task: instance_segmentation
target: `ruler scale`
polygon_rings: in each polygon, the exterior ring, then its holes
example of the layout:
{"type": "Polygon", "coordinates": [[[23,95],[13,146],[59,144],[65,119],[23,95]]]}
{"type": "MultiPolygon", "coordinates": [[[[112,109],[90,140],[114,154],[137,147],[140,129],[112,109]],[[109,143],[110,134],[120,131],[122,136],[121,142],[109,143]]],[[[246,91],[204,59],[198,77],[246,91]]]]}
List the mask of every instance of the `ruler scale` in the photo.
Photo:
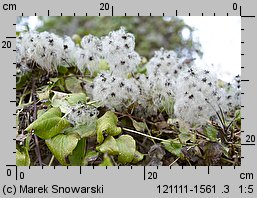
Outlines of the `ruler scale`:
{"type": "Polygon", "coordinates": [[[1,42],[5,42],[11,48],[1,49],[2,67],[1,82],[2,86],[1,103],[2,136],[1,147],[1,160],[0,164],[1,172],[1,197],[104,197],[123,198],[140,197],[158,198],[173,197],[179,198],[190,197],[237,198],[241,197],[248,198],[257,197],[256,176],[256,129],[255,125],[256,121],[256,108],[257,89],[255,61],[257,26],[256,21],[256,2],[234,0],[209,2],[202,0],[194,1],[171,1],[167,0],[159,1],[98,1],[77,1],[69,2],[48,0],[36,2],[31,0],[25,1],[12,0],[0,2],[1,18],[1,42]],[[80,166],[76,167],[70,166],[57,166],[45,167],[36,166],[22,167],[16,166],[15,157],[15,133],[16,129],[15,122],[15,115],[16,92],[15,88],[16,68],[15,70],[16,60],[15,40],[16,16],[204,16],[241,16],[241,55],[242,89],[241,102],[242,120],[241,143],[242,149],[241,166],[208,166],[204,167],[198,166],[173,166],[169,167],[153,166],[118,166],[114,167],[80,166]],[[110,6],[108,10],[102,10],[101,6],[107,2],[110,6]]]}

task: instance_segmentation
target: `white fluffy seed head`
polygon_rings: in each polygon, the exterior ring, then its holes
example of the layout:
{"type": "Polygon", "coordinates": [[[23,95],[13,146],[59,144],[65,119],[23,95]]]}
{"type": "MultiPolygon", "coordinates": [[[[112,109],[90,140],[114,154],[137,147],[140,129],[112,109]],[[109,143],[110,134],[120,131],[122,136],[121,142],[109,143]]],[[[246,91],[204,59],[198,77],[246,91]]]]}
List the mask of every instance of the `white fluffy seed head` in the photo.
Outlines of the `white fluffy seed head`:
{"type": "Polygon", "coordinates": [[[69,61],[73,59],[75,45],[72,40],[68,37],[62,38],[52,33],[44,32],[40,33],[36,32],[26,32],[28,33],[23,33],[16,39],[17,43],[16,48],[17,52],[17,60],[16,58],[18,64],[22,62],[24,63],[33,62],[37,63],[41,68],[49,72],[56,71],[58,66],[62,64],[66,64],[69,61]]]}
{"type": "Polygon", "coordinates": [[[121,53],[121,52],[125,53],[134,51],[135,45],[135,38],[133,34],[129,33],[126,32],[124,27],[121,27],[119,30],[110,32],[108,36],[103,37],[102,41],[103,45],[103,51],[106,53],[110,54],[121,53]]]}
{"type": "Polygon", "coordinates": [[[82,73],[87,69],[90,71],[91,75],[95,72],[99,70],[99,63],[101,59],[99,54],[94,52],[94,51],[89,50],[85,49],[78,49],[76,53],[76,64],[79,69],[82,73]]]}
{"type": "Polygon", "coordinates": [[[127,33],[123,27],[118,30],[110,33],[109,34],[109,35],[102,38],[103,53],[104,57],[109,64],[110,68],[110,71],[116,75],[120,75],[125,76],[129,73],[134,72],[136,71],[136,67],[140,64],[141,60],[141,59],[138,53],[134,51],[135,45],[135,39],[132,33],[127,33]]]}
{"type": "Polygon", "coordinates": [[[174,51],[167,51],[162,48],[158,51],[156,51],[154,57],[150,59],[146,66],[148,75],[157,75],[157,76],[161,74],[169,74],[173,76],[173,77],[177,77],[180,71],[183,67],[182,66],[179,62],[179,58],[178,60],[177,55],[174,51]]]}
{"type": "Polygon", "coordinates": [[[70,37],[66,36],[65,36],[63,40],[63,49],[62,58],[63,62],[68,63],[75,63],[75,55],[77,48],[75,44],[70,37]]]}
{"type": "Polygon", "coordinates": [[[76,55],[78,68],[83,72],[84,72],[86,68],[92,73],[99,70],[99,62],[102,58],[108,63],[111,74],[112,73],[115,75],[120,75],[125,76],[132,72],[135,72],[137,67],[141,60],[141,59],[137,52],[134,51],[135,43],[135,39],[133,35],[129,33],[126,33],[125,28],[120,28],[122,29],[116,31],[110,32],[107,36],[100,38],[90,35],[84,36],[81,42],[82,49],[78,50],[76,55]]]}
{"type": "Polygon", "coordinates": [[[175,99],[174,112],[177,117],[187,122],[192,124],[196,124],[200,125],[205,123],[209,120],[210,116],[216,115],[216,109],[218,112],[218,99],[221,95],[217,86],[217,79],[209,71],[200,69],[201,68],[193,67],[192,68],[186,69],[181,73],[177,80],[175,92],[175,99]]]}
{"type": "Polygon", "coordinates": [[[99,111],[94,107],[88,105],[84,105],[78,104],[77,105],[70,107],[69,108],[67,116],[67,119],[71,124],[76,125],[88,125],[93,123],[96,122],[97,116],[99,113],[99,111]]]}
{"type": "Polygon", "coordinates": [[[78,49],[76,55],[76,63],[78,67],[82,73],[84,72],[86,68],[90,71],[91,75],[95,72],[99,70],[99,63],[102,57],[103,57],[102,51],[102,42],[99,38],[92,35],[87,35],[82,38],[81,43],[82,49],[78,49]]]}
{"type": "Polygon", "coordinates": [[[103,105],[111,109],[113,109],[120,110],[125,108],[136,102],[139,94],[139,90],[137,86],[136,85],[135,80],[134,78],[126,79],[122,77],[116,76],[112,74],[108,73],[101,73],[94,79],[93,84],[92,96],[93,100],[100,102],[103,105]]]}

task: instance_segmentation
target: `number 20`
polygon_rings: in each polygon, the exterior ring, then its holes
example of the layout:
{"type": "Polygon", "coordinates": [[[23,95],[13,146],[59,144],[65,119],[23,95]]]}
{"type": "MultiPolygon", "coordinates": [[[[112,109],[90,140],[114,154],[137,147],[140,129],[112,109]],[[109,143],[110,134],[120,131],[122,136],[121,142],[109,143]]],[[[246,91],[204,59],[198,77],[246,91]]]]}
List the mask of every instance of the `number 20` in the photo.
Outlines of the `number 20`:
{"type": "Polygon", "coordinates": [[[100,3],[100,10],[109,10],[109,6],[110,8],[109,4],[110,3],[100,3]]]}

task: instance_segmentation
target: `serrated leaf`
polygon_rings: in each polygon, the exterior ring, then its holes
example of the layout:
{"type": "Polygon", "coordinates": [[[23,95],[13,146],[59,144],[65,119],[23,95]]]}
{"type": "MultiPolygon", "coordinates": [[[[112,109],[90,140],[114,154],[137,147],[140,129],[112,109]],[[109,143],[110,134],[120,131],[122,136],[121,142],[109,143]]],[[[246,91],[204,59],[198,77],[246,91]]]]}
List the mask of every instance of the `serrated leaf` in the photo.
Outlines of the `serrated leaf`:
{"type": "Polygon", "coordinates": [[[66,135],[64,134],[60,134],[50,139],[46,140],[46,144],[57,160],[63,165],[68,165],[65,158],[72,153],[72,152],[76,147],[79,139],[77,135],[73,134],[66,135]]]}
{"type": "Polygon", "coordinates": [[[118,118],[117,117],[113,112],[109,111],[107,111],[102,117],[97,120],[96,128],[97,134],[97,141],[98,143],[102,143],[104,139],[103,135],[103,131],[104,132],[109,135],[114,136],[119,135],[121,132],[121,128],[116,126],[118,122],[118,118]]]}
{"type": "Polygon", "coordinates": [[[143,160],[144,156],[145,155],[136,150],[134,156],[134,158],[132,162],[133,164],[137,164],[139,162],[143,160]]]}
{"type": "Polygon", "coordinates": [[[107,153],[111,155],[115,155],[119,154],[119,148],[116,141],[112,136],[108,136],[101,145],[96,147],[97,150],[103,153],[107,153]]]}
{"type": "Polygon", "coordinates": [[[132,162],[132,161],[134,158],[136,150],[136,144],[134,138],[129,135],[123,135],[116,139],[116,140],[119,150],[118,161],[124,164],[132,162]]]}
{"type": "Polygon", "coordinates": [[[84,161],[85,154],[86,140],[85,138],[79,140],[77,145],[75,149],[73,150],[71,155],[69,155],[69,160],[71,165],[74,166],[82,166],[84,161]]]}
{"type": "Polygon", "coordinates": [[[16,149],[16,165],[19,166],[29,166],[30,164],[30,158],[27,150],[24,148],[23,151],[18,151],[20,150],[16,149]]]}
{"type": "Polygon", "coordinates": [[[179,141],[178,139],[170,139],[167,141],[163,141],[162,143],[164,146],[166,150],[175,155],[178,157],[183,157],[183,154],[181,150],[182,149],[182,145],[179,141]]]}
{"type": "Polygon", "coordinates": [[[39,136],[42,139],[47,139],[51,138],[60,133],[66,128],[70,126],[70,124],[66,119],[61,117],[62,114],[59,108],[51,108],[37,119],[37,120],[30,124],[25,130],[26,131],[30,131],[33,129],[35,134],[39,136]]]}
{"type": "Polygon", "coordinates": [[[207,126],[204,130],[204,134],[212,141],[218,141],[217,138],[218,132],[216,128],[215,130],[215,128],[211,126],[207,126]]]}
{"type": "Polygon", "coordinates": [[[113,166],[112,162],[109,156],[105,155],[103,161],[98,165],[101,166],[113,166]]]}
{"type": "Polygon", "coordinates": [[[146,130],[147,128],[147,126],[145,122],[138,122],[131,118],[132,122],[133,125],[136,130],[142,132],[146,130]]]}

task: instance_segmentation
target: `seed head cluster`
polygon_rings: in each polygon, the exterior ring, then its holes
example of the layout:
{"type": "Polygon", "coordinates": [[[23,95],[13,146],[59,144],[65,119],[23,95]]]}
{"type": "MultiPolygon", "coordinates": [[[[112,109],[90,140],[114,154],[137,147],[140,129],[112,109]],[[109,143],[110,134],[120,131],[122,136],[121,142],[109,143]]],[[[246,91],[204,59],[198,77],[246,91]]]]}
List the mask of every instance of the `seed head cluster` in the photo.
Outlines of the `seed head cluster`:
{"type": "Polygon", "coordinates": [[[83,37],[81,44],[82,48],[78,50],[76,59],[78,68],[83,72],[86,68],[92,73],[99,70],[99,64],[100,60],[104,59],[108,63],[109,67],[109,71],[115,75],[126,75],[131,72],[135,72],[137,67],[141,60],[137,52],[134,51],[135,45],[135,39],[133,34],[127,33],[123,27],[117,31],[110,32],[109,35],[100,38],[90,35],[83,37]]]}
{"type": "MultiPolygon", "coordinates": [[[[133,34],[126,32],[124,28],[120,28],[119,30],[110,32],[108,35],[100,38],[92,35],[88,35],[82,38],[80,46],[76,46],[69,37],[61,38],[53,34],[45,32],[41,33],[25,33],[17,38],[17,64],[21,65],[25,65],[29,62],[34,62],[44,69],[50,72],[55,70],[61,64],[74,63],[82,73],[88,71],[95,76],[92,83],[88,83],[84,86],[91,99],[110,109],[120,111],[125,111],[132,108],[134,113],[140,116],[151,116],[164,111],[171,117],[175,117],[191,124],[201,125],[206,123],[211,117],[215,116],[217,111],[221,108],[224,112],[231,111],[240,106],[240,96],[241,92],[240,79],[239,75],[230,83],[225,83],[220,81],[215,73],[202,67],[198,67],[191,62],[187,62],[184,58],[179,58],[176,52],[162,49],[156,51],[154,56],[144,66],[147,72],[143,74],[137,72],[137,68],[141,64],[141,58],[135,50],[135,38],[133,34]],[[108,65],[109,70],[101,71],[99,65],[104,60],[108,65]]],[[[97,117],[97,110],[83,107],[72,109],[68,117],[71,123],[85,123],[93,117],[97,117]]]]}
{"type": "Polygon", "coordinates": [[[28,32],[26,33],[21,33],[19,37],[17,37],[16,42],[16,61],[18,66],[20,65],[25,67],[29,64],[36,64],[45,70],[49,72],[56,71],[58,66],[72,62],[74,59],[75,45],[70,37],[66,37],[62,38],[52,33],[44,32],[40,33],[36,32],[28,32]]]}

